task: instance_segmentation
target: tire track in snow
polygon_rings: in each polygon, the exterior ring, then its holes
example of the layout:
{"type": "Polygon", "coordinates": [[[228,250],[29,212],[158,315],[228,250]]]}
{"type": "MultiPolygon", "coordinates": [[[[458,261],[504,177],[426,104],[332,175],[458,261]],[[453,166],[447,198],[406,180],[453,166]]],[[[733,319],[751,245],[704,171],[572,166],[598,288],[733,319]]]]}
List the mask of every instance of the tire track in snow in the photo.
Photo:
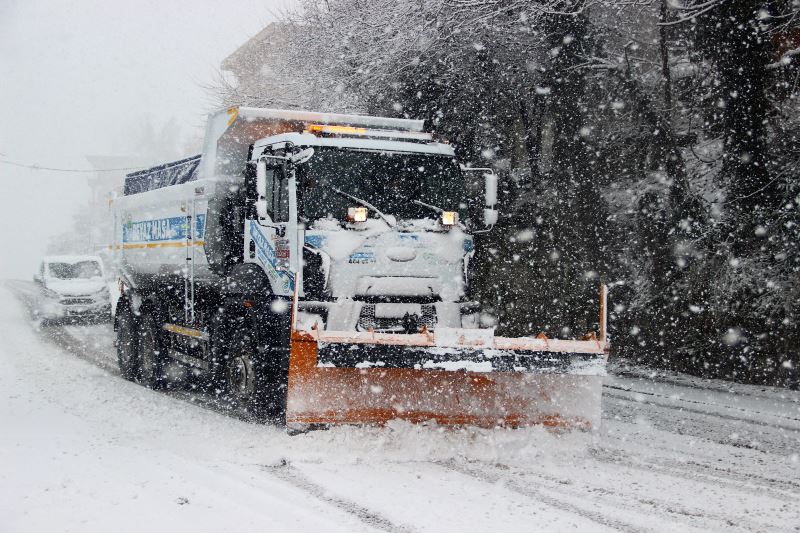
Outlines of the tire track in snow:
{"type": "MultiPolygon", "coordinates": [[[[95,349],[82,340],[70,333],[68,329],[71,325],[54,323],[50,326],[34,321],[34,331],[42,338],[57,345],[69,353],[89,362],[114,376],[121,376],[116,361],[101,351],[95,349]]],[[[27,286],[27,282],[10,281],[5,284],[30,312],[33,304],[32,290],[27,286]]]]}
{"type": "MultiPolygon", "coordinates": [[[[740,396],[745,396],[760,399],[773,399],[771,395],[760,394],[757,390],[750,389],[746,387],[762,387],[758,385],[739,384],[725,381],[720,378],[704,378],[688,375],[684,377],[666,375],[651,371],[646,373],[639,370],[620,370],[617,363],[616,369],[609,368],[611,374],[624,379],[648,381],[707,392],[711,391],[725,393],[740,396]],[[704,382],[699,385],[696,381],[704,382]]],[[[789,394],[796,394],[798,392],[783,388],[789,394]]],[[[794,403],[800,403],[800,396],[796,400],[787,400],[794,403]]],[[[772,388],[780,388],[773,386],[764,386],[772,388]]]]}
{"type": "Polygon", "coordinates": [[[626,522],[600,512],[591,510],[567,501],[569,499],[585,499],[588,504],[594,503],[615,509],[622,517],[633,511],[639,514],[658,514],[666,523],[682,525],[704,531],[715,525],[717,531],[762,531],[770,527],[762,523],[710,513],[703,510],[689,509],[678,503],[650,498],[643,498],[634,494],[628,495],[605,489],[601,491],[585,485],[576,486],[571,490],[557,477],[529,470],[521,470],[517,473],[522,477],[536,478],[534,482],[519,481],[509,476],[508,468],[495,465],[473,463],[468,465],[444,463],[444,467],[489,483],[501,484],[508,489],[565,511],[573,513],[608,527],[627,532],[658,531],[658,526],[644,527],[626,522]],[[548,496],[545,491],[555,493],[563,498],[548,496]],[[591,500],[586,500],[588,494],[592,495],[591,500]],[[624,501],[613,501],[621,497],[624,501]],[[532,487],[544,487],[544,490],[532,487]]]}
{"type": "Polygon", "coordinates": [[[94,349],[68,331],[66,326],[41,327],[40,334],[47,339],[52,341],[59,346],[71,354],[96,366],[114,376],[121,377],[117,363],[102,352],[94,349]]]}
{"type": "Polygon", "coordinates": [[[656,429],[672,434],[684,436],[689,435],[722,445],[748,449],[764,454],[772,453],[785,456],[800,443],[800,430],[759,422],[753,422],[728,415],[721,415],[680,406],[669,406],[654,402],[640,402],[628,397],[604,393],[603,417],[610,420],[615,419],[623,422],[635,424],[637,419],[642,418],[646,419],[646,423],[656,429]],[[745,434],[735,441],[732,434],[745,434]],[[642,413],[642,406],[646,408],[646,412],[642,413]],[[774,429],[774,432],[764,431],[774,429]],[[717,419],[722,422],[716,424],[717,419]],[[676,417],[672,413],[680,415],[676,417]]]}
{"type": "MultiPolygon", "coordinates": [[[[603,385],[604,389],[623,391],[632,395],[639,395],[653,398],[646,401],[641,401],[623,394],[618,394],[611,392],[604,392],[602,396],[633,402],[690,412],[707,416],[712,416],[728,420],[734,420],[794,432],[798,432],[798,426],[790,426],[768,422],[751,418],[743,418],[710,410],[705,410],[684,406],[683,403],[707,406],[711,408],[721,407],[717,404],[684,398],[676,400],[666,395],[650,392],[644,392],[611,385],[603,385]],[[652,400],[653,399],[667,399],[677,403],[672,404],[652,400]]],[[[736,407],[728,405],[725,409],[736,411],[749,415],[763,415],[761,412],[740,407],[736,407]]],[[[800,422],[800,418],[770,413],[768,416],[793,422],[800,422]]]]}
{"type": "Polygon", "coordinates": [[[568,513],[576,515],[601,525],[624,532],[637,533],[646,530],[625,522],[606,516],[601,513],[585,509],[556,498],[547,495],[543,492],[530,486],[521,484],[517,481],[488,468],[479,468],[473,465],[468,466],[451,462],[437,462],[436,465],[493,485],[500,484],[504,487],[516,493],[568,513]]]}
{"type": "MultiPolygon", "coordinates": [[[[45,335],[70,353],[95,365],[116,377],[121,377],[116,358],[116,354],[108,354],[88,346],[86,342],[69,331],[69,326],[47,328],[50,333],[45,335]]],[[[169,383],[167,388],[153,391],[155,393],[161,393],[186,403],[246,422],[253,422],[244,410],[235,407],[214,395],[198,389],[192,390],[191,386],[184,383],[169,383]]]]}
{"type": "MultiPolygon", "coordinates": [[[[40,324],[36,325],[34,320],[34,330],[44,341],[52,343],[78,358],[88,362],[115,377],[121,377],[115,353],[109,353],[104,349],[95,348],[69,329],[83,327],[75,324],[54,324],[47,326],[40,324]]],[[[188,387],[179,386],[174,388],[157,391],[184,402],[247,422],[253,421],[243,410],[237,409],[214,396],[198,390],[192,390],[188,387]]],[[[7,285],[28,309],[31,304],[30,293],[25,287],[25,282],[7,282],[7,285]]]]}
{"type": "Polygon", "coordinates": [[[261,465],[262,470],[306,492],[315,498],[354,516],[368,526],[391,533],[409,533],[415,530],[398,525],[376,512],[353,501],[331,494],[322,486],[315,483],[288,462],[273,466],[269,465],[261,465]]]}
{"type": "Polygon", "coordinates": [[[699,483],[703,483],[728,489],[740,490],[744,487],[766,494],[770,497],[788,503],[794,503],[800,500],[800,483],[789,480],[774,479],[754,474],[740,474],[734,471],[734,467],[725,469],[695,461],[679,462],[660,457],[651,457],[643,458],[639,461],[633,461],[630,457],[622,458],[608,450],[595,448],[590,450],[592,457],[596,460],[603,463],[633,469],[650,474],[654,473],[699,483]]]}

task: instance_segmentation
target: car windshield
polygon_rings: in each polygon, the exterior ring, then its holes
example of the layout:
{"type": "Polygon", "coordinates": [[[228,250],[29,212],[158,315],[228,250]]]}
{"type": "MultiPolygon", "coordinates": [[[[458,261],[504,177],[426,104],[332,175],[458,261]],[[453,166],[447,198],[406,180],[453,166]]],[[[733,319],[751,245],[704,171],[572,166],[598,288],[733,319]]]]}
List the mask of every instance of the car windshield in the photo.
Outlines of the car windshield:
{"type": "Polygon", "coordinates": [[[71,262],[52,262],[48,264],[48,269],[51,277],[59,279],[88,279],[100,277],[102,276],[99,264],[96,261],[88,260],[87,261],[71,262]]]}
{"type": "Polygon", "coordinates": [[[447,211],[458,211],[463,218],[466,213],[466,198],[463,174],[454,158],[446,156],[415,153],[372,151],[319,148],[308,164],[300,167],[298,174],[299,178],[302,214],[310,221],[330,217],[340,220],[344,218],[348,207],[354,206],[354,201],[337,194],[335,188],[372,204],[385,214],[393,216],[401,220],[431,218],[436,218],[436,211],[412,202],[417,200],[447,211]]]}

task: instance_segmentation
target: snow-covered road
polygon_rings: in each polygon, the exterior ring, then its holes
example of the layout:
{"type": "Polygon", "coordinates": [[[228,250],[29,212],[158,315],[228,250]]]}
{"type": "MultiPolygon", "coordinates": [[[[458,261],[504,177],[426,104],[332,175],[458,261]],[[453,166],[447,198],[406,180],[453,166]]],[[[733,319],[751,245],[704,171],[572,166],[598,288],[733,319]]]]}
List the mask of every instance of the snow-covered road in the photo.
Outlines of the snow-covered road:
{"type": "Polygon", "coordinates": [[[604,389],[603,426],[596,434],[576,433],[555,436],[539,428],[513,431],[451,430],[396,424],[386,428],[339,428],[290,437],[277,427],[250,424],[225,411],[200,392],[153,392],[118,377],[110,324],[35,328],[18,296],[30,288],[17,281],[0,288],[0,532],[35,531],[521,531],[800,531],[800,392],[696,379],[679,375],[651,377],[639,370],[615,368],[604,389]]]}

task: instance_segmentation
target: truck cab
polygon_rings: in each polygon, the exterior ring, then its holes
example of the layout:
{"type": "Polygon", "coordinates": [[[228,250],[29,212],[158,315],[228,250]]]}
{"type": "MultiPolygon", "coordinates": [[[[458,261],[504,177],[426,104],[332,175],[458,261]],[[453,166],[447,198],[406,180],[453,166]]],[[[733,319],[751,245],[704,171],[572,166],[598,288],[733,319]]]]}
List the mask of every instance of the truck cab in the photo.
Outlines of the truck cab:
{"type": "Polygon", "coordinates": [[[250,180],[249,193],[254,206],[245,222],[245,262],[258,264],[266,272],[275,295],[292,296],[297,285],[298,305],[297,328],[407,333],[424,329],[476,327],[476,304],[468,299],[468,271],[474,248],[471,230],[475,228],[474,199],[468,198],[465,175],[450,145],[433,141],[429,134],[310,124],[303,133],[285,133],[258,140],[251,149],[250,166],[261,166],[257,181],[250,180]],[[292,231],[297,231],[303,266],[297,280],[290,267],[292,231]],[[310,156],[295,169],[293,182],[283,162],[287,154],[306,151],[310,156]],[[294,188],[297,230],[291,230],[290,188],[294,188]]]}

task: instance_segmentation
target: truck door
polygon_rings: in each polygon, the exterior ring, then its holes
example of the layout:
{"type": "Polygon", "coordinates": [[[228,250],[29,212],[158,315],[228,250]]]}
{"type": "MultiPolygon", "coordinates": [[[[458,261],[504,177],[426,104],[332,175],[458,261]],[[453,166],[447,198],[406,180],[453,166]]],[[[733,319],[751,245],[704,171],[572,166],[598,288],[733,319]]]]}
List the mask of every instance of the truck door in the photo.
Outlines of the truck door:
{"type": "Polygon", "coordinates": [[[263,218],[256,214],[254,218],[245,221],[245,231],[247,251],[246,261],[259,264],[270,281],[274,294],[288,296],[292,295],[294,290],[293,277],[289,270],[289,241],[286,237],[287,224],[289,219],[288,178],[279,166],[267,166],[265,195],[262,199],[266,201],[267,210],[263,218]]]}

